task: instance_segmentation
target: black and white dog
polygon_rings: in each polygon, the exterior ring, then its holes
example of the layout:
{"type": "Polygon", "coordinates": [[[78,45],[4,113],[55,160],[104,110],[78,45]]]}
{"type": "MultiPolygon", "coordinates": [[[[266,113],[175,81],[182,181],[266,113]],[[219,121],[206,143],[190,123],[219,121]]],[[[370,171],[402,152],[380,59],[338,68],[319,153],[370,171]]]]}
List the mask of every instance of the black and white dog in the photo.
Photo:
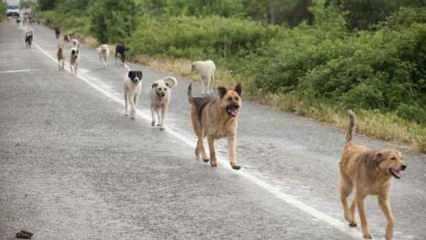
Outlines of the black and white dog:
{"type": "Polygon", "coordinates": [[[124,90],[125,112],[126,117],[128,114],[128,107],[130,104],[130,118],[135,120],[136,105],[140,94],[142,90],[142,81],[143,75],[142,71],[138,70],[131,70],[128,65],[124,64],[125,68],[126,66],[127,71],[124,77],[124,84],[123,86],[124,90]]]}
{"type": "Polygon", "coordinates": [[[25,44],[27,48],[31,48],[32,43],[33,39],[33,32],[34,31],[30,30],[26,32],[25,35],[25,44]]]}
{"type": "Polygon", "coordinates": [[[79,49],[77,47],[73,47],[71,48],[70,61],[70,67],[71,73],[77,74],[78,70],[79,60],[79,49]]]}
{"type": "Polygon", "coordinates": [[[115,51],[115,60],[120,59],[122,64],[125,64],[126,58],[126,51],[130,50],[122,43],[118,43],[116,46],[115,51]]]}

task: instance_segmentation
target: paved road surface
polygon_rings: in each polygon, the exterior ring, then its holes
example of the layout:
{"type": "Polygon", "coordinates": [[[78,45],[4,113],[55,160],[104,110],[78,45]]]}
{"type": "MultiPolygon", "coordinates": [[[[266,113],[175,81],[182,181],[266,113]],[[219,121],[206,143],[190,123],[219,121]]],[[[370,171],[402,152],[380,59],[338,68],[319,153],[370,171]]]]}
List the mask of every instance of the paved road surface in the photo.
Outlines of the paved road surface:
{"type": "MultiPolygon", "coordinates": [[[[94,50],[83,46],[81,52],[81,71],[78,77],[66,72],[58,72],[53,59],[57,44],[52,31],[42,26],[35,26],[34,47],[26,50],[23,43],[23,33],[14,23],[1,23],[0,31],[0,240],[14,239],[14,234],[22,228],[35,232],[34,239],[293,239],[359,239],[359,231],[350,229],[344,224],[337,194],[337,164],[344,139],[343,131],[291,114],[278,112],[251,102],[244,102],[240,125],[238,150],[239,162],[244,168],[239,172],[231,171],[223,161],[226,154],[224,145],[220,143],[221,166],[214,170],[206,164],[194,160],[193,153],[194,138],[190,126],[186,89],[189,81],[179,78],[179,87],[175,89],[167,122],[167,130],[163,132],[150,126],[148,107],[150,83],[168,73],[162,73],[143,66],[131,64],[132,68],[143,70],[145,75],[143,93],[136,122],[123,116],[121,83],[124,69],[116,64],[104,69],[97,58],[94,50]]],[[[426,239],[426,190],[425,155],[404,151],[408,164],[408,170],[402,179],[394,182],[392,189],[392,204],[397,221],[395,239],[426,239]]],[[[385,221],[373,197],[368,200],[368,216],[371,230],[376,239],[383,239],[385,221]]],[[[357,136],[355,141],[379,148],[387,143],[357,136]]]]}

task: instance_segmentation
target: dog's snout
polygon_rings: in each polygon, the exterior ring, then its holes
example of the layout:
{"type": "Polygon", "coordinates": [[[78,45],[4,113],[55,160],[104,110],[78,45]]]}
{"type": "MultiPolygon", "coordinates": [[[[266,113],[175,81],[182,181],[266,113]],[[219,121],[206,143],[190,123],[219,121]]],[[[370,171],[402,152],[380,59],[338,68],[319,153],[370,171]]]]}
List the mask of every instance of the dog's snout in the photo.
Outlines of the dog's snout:
{"type": "Polygon", "coordinates": [[[408,165],[403,164],[401,165],[401,169],[402,171],[406,170],[407,166],[408,165]]]}

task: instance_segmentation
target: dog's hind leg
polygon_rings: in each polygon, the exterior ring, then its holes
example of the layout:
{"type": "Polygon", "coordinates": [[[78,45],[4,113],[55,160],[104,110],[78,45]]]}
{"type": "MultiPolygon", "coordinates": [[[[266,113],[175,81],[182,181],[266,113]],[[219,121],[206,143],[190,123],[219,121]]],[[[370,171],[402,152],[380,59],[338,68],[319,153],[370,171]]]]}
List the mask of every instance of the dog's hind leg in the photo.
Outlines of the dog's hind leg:
{"type": "Polygon", "coordinates": [[[348,200],[348,198],[351,193],[353,189],[353,185],[351,181],[348,179],[342,176],[341,178],[342,178],[340,182],[340,198],[343,210],[344,210],[344,217],[348,222],[350,227],[356,227],[357,225],[354,219],[355,201],[352,204],[351,209],[349,209],[348,200]]]}
{"type": "Polygon", "coordinates": [[[394,217],[392,213],[388,197],[387,193],[381,193],[383,194],[379,194],[378,201],[381,208],[387,220],[386,233],[386,240],[391,240],[393,237],[393,227],[395,222],[394,217]]]}

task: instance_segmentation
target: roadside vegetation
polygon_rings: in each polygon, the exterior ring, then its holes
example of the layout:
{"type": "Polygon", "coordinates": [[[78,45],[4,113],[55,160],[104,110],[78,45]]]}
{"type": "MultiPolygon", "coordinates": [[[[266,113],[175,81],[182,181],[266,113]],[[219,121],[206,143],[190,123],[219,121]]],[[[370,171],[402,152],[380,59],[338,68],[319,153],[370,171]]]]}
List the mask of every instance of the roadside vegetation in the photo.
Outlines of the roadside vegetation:
{"type": "Polygon", "coordinates": [[[6,5],[2,0],[0,3],[0,22],[2,22],[6,17],[6,5]]]}
{"type": "Polygon", "coordinates": [[[39,5],[43,19],[49,25],[62,27],[66,32],[75,33],[83,37],[95,37],[99,43],[112,43],[123,40],[129,45],[133,59],[155,67],[185,75],[189,74],[191,59],[213,59],[219,67],[218,79],[226,85],[241,80],[250,98],[286,111],[291,111],[342,127],[347,125],[346,109],[353,109],[358,113],[360,133],[384,139],[404,142],[415,146],[421,151],[426,151],[426,2],[416,0],[388,1],[330,0],[326,1],[292,0],[219,0],[215,1],[187,0],[168,1],[164,0],[94,0],[90,1],[76,0],[40,0],[39,5]]]}

